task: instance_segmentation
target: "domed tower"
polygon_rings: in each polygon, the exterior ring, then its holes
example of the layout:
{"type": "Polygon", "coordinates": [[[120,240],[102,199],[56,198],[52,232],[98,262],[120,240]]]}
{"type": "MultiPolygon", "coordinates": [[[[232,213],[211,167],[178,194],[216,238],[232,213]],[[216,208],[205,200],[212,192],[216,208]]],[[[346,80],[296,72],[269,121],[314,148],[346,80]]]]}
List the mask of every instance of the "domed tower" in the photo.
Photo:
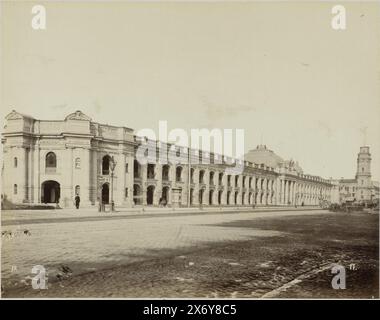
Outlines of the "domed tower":
{"type": "Polygon", "coordinates": [[[369,146],[360,147],[360,152],[358,153],[357,164],[357,168],[356,179],[357,183],[356,194],[356,201],[366,201],[371,200],[371,189],[372,185],[371,176],[371,155],[369,151],[369,146]]]}

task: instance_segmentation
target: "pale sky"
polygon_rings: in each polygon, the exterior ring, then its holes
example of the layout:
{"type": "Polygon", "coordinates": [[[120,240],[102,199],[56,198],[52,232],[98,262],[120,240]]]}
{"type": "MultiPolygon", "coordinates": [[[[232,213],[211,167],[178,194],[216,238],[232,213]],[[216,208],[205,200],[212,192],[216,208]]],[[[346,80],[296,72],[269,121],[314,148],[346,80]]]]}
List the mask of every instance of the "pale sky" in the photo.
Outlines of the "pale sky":
{"type": "Polygon", "coordinates": [[[262,142],[284,158],[298,160],[305,173],[337,178],[353,178],[356,170],[356,158],[359,147],[365,143],[371,147],[373,178],[380,181],[380,3],[344,3],[347,15],[347,29],[338,31],[331,28],[331,9],[336,2],[289,3],[285,2],[257,3],[160,3],[87,2],[45,3],[47,12],[47,30],[32,30],[31,23],[33,2],[3,2],[1,24],[1,118],[13,109],[40,119],[61,119],[78,108],[98,122],[130,127],[135,129],[146,128],[158,129],[158,120],[167,120],[170,128],[237,128],[245,130],[245,144],[247,151],[262,142]]]}

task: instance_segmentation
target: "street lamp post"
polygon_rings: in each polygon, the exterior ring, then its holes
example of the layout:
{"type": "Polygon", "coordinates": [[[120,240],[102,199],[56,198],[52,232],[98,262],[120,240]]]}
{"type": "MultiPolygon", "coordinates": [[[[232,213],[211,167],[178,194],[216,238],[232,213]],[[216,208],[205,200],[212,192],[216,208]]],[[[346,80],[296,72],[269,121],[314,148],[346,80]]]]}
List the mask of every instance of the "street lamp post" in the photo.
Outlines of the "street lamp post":
{"type": "Polygon", "coordinates": [[[111,179],[111,212],[115,211],[114,201],[113,196],[113,186],[114,170],[116,165],[116,161],[115,161],[113,156],[112,156],[110,161],[111,179]]]}

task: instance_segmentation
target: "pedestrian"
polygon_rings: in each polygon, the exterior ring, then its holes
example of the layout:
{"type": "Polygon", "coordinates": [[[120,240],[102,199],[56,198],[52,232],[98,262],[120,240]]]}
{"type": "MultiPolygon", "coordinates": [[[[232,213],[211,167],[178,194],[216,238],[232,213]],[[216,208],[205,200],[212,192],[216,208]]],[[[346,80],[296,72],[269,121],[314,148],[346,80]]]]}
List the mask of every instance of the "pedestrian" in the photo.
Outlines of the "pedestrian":
{"type": "Polygon", "coordinates": [[[80,202],[80,198],[79,195],[76,195],[75,199],[75,203],[76,209],[79,209],[80,202]]]}

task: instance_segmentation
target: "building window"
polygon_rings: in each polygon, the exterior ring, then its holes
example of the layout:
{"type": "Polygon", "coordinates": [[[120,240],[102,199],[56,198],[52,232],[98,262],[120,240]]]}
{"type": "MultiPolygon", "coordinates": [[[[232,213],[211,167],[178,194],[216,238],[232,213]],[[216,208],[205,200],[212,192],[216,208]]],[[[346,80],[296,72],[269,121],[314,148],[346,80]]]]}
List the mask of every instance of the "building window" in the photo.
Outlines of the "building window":
{"type": "Polygon", "coordinates": [[[54,173],[56,170],[57,165],[57,161],[56,156],[54,152],[50,152],[46,154],[45,161],[45,166],[47,173],[54,173]]]}
{"type": "Polygon", "coordinates": [[[364,172],[364,167],[362,167],[362,172],[364,172]]]}
{"type": "Polygon", "coordinates": [[[75,190],[75,194],[76,196],[80,196],[80,186],[78,185],[76,185],[75,190]]]}
{"type": "Polygon", "coordinates": [[[169,179],[169,165],[164,165],[162,168],[162,180],[164,181],[168,181],[169,179]]]}
{"type": "Polygon", "coordinates": [[[194,175],[195,169],[193,168],[191,168],[190,173],[190,179],[191,183],[194,183],[194,175]]]}
{"type": "Polygon", "coordinates": [[[203,184],[204,182],[204,175],[205,171],[203,170],[202,169],[199,173],[199,183],[203,184]]]}
{"type": "Polygon", "coordinates": [[[141,178],[141,166],[137,160],[134,160],[134,178],[141,178]]]}
{"type": "Polygon", "coordinates": [[[223,177],[223,173],[219,173],[219,185],[221,186],[222,185],[223,177]]]}
{"type": "Polygon", "coordinates": [[[14,184],[14,193],[16,196],[18,192],[18,188],[17,184],[14,184]]]}
{"type": "Polygon", "coordinates": [[[18,161],[17,157],[14,157],[14,166],[16,169],[18,165],[18,161]]]}
{"type": "Polygon", "coordinates": [[[76,158],[75,161],[75,167],[76,169],[80,169],[81,167],[81,162],[80,158],[76,158]]]}
{"type": "Polygon", "coordinates": [[[214,185],[214,172],[210,172],[209,179],[209,183],[210,185],[214,185]]]}
{"type": "Polygon", "coordinates": [[[128,188],[125,188],[125,198],[128,198],[128,188]]]}
{"type": "Polygon", "coordinates": [[[105,155],[102,160],[102,175],[109,175],[110,171],[110,163],[111,157],[109,155],[105,155]]]}
{"type": "Polygon", "coordinates": [[[128,163],[126,163],[125,168],[125,172],[128,173],[128,168],[129,170],[128,163]]]}
{"type": "Polygon", "coordinates": [[[153,164],[148,164],[147,169],[147,178],[150,179],[155,179],[155,165],[153,164]]]}

